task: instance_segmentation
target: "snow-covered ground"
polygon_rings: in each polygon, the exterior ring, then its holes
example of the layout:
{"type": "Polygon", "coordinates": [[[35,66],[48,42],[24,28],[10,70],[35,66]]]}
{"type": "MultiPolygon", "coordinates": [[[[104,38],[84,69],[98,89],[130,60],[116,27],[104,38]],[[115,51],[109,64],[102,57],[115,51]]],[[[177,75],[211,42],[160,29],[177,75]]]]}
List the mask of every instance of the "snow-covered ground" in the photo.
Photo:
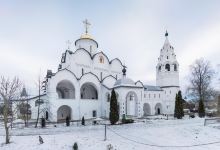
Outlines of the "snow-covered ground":
{"type": "MultiPolygon", "coordinates": [[[[104,125],[88,126],[73,126],[67,127],[63,126],[53,127],[48,127],[44,129],[27,128],[23,129],[13,129],[12,132],[13,136],[11,138],[12,143],[7,145],[3,144],[0,145],[0,150],[72,150],[73,143],[77,141],[80,150],[106,150],[106,146],[109,144],[113,145],[114,149],[121,150],[176,150],[174,149],[183,150],[220,150],[220,129],[212,126],[204,126],[204,119],[194,118],[196,119],[172,120],[150,120],[146,122],[142,122],[131,124],[123,125],[107,126],[107,139],[108,140],[104,141],[104,125]],[[41,135],[44,141],[44,144],[39,144],[38,136],[41,135]]],[[[0,128],[0,143],[4,143],[4,132],[3,128],[0,128]]]]}

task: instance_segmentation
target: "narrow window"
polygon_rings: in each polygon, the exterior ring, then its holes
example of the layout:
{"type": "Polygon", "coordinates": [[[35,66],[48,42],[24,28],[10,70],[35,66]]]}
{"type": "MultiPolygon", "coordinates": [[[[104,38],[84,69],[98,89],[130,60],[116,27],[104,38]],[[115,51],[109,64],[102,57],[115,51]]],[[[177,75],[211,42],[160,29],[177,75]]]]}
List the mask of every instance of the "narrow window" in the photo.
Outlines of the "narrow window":
{"type": "Polygon", "coordinates": [[[168,55],[167,58],[168,59],[169,59],[168,55]]]}
{"type": "Polygon", "coordinates": [[[101,56],[100,55],[99,60],[100,63],[104,63],[104,58],[105,57],[101,56]]]}
{"type": "Polygon", "coordinates": [[[102,72],[100,72],[100,78],[102,81],[102,72]]]}
{"type": "Polygon", "coordinates": [[[90,53],[92,53],[92,46],[90,44],[90,53]]]}
{"type": "Polygon", "coordinates": [[[174,71],[177,71],[177,66],[178,65],[174,64],[174,71]]]}
{"type": "Polygon", "coordinates": [[[82,77],[84,74],[84,69],[82,67],[82,77]]]}
{"type": "Polygon", "coordinates": [[[154,94],[154,98],[156,98],[156,94],[154,94]]]}
{"type": "Polygon", "coordinates": [[[161,66],[159,66],[158,70],[161,71],[161,66]]]}
{"type": "Polygon", "coordinates": [[[93,110],[93,117],[97,117],[97,113],[96,110],[93,110]]]}

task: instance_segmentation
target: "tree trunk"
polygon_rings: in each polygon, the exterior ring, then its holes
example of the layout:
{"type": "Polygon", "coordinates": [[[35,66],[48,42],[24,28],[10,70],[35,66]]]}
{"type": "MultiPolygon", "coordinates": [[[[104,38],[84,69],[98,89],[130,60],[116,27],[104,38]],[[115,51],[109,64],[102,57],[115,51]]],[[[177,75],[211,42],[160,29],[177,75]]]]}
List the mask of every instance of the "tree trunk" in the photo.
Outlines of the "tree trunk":
{"type": "Polygon", "coordinates": [[[9,128],[7,126],[5,129],[6,134],[6,138],[5,141],[6,139],[6,144],[9,144],[10,143],[9,134],[9,128]]]}

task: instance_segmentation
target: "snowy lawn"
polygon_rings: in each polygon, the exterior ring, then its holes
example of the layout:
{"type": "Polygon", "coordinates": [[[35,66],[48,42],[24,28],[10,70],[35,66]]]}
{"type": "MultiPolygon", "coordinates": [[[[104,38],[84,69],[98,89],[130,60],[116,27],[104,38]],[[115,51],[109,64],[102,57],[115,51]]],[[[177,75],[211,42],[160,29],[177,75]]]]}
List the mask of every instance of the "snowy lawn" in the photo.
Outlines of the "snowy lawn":
{"type": "MultiPolygon", "coordinates": [[[[107,141],[104,141],[104,125],[90,126],[73,126],[67,127],[63,126],[53,127],[49,127],[45,129],[37,129],[33,128],[19,129],[13,129],[12,132],[13,136],[11,138],[12,143],[7,145],[3,144],[0,145],[0,150],[71,150],[74,142],[78,143],[79,150],[106,150],[106,146],[109,144],[113,145],[114,149],[121,150],[172,150],[176,149],[181,150],[220,150],[220,143],[214,143],[216,142],[220,142],[220,129],[216,128],[212,126],[204,126],[204,119],[194,118],[196,119],[174,120],[151,120],[144,123],[137,123],[124,125],[108,126],[107,133],[107,141]],[[39,134],[43,138],[44,144],[39,144],[38,138],[39,134]]],[[[4,130],[0,127],[0,143],[4,143],[4,130]]]]}

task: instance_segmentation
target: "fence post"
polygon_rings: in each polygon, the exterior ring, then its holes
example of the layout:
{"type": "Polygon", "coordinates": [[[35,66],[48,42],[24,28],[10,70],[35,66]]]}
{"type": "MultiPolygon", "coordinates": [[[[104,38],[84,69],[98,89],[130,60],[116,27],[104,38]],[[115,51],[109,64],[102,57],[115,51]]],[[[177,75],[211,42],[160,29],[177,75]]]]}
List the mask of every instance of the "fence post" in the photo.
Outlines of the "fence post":
{"type": "Polygon", "coordinates": [[[105,123],[105,130],[104,141],[108,140],[107,139],[107,128],[105,123]]]}

